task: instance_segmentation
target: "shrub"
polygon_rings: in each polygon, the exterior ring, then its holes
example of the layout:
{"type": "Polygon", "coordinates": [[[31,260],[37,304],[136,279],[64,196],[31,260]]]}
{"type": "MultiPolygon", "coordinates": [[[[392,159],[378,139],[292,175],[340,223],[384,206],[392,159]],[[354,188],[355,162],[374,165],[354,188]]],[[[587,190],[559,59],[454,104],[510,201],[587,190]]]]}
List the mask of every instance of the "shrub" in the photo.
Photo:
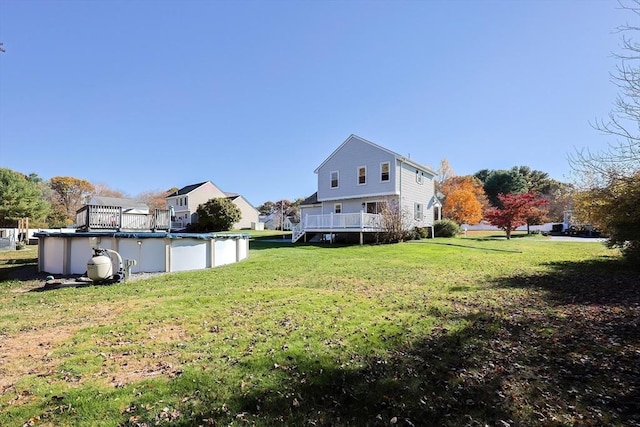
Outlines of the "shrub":
{"type": "Polygon", "coordinates": [[[453,221],[448,219],[437,221],[434,224],[434,231],[435,237],[453,237],[460,232],[460,228],[458,224],[453,221]]]}
{"type": "Polygon", "coordinates": [[[240,210],[231,200],[224,198],[214,198],[201,205],[197,209],[198,219],[197,228],[202,231],[210,232],[227,231],[231,229],[233,225],[241,219],[241,214],[240,210]]]}
{"type": "Polygon", "coordinates": [[[430,234],[430,231],[428,227],[415,227],[415,230],[414,230],[418,237],[417,238],[419,239],[428,238],[430,234]]]}

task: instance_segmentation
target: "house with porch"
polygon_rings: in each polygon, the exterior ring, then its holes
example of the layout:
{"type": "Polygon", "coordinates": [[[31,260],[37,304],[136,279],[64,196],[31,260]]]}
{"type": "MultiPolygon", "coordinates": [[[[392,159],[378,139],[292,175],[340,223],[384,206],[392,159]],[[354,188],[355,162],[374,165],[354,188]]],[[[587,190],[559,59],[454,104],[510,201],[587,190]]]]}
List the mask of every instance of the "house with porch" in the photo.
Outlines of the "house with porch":
{"type": "Polygon", "coordinates": [[[403,228],[410,229],[417,227],[433,227],[434,219],[438,219],[441,204],[435,195],[435,180],[436,174],[432,169],[404,156],[352,134],[314,171],[317,175],[317,191],[300,205],[300,223],[292,228],[292,241],[297,242],[329,237],[332,241],[336,236],[346,241],[356,240],[362,243],[373,240],[375,234],[386,232],[386,227],[383,212],[390,211],[393,206],[401,215],[403,228]]]}
{"type": "Polygon", "coordinates": [[[259,211],[240,194],[224,192],[209,180],[204,182],[188,185],[170,194],[166,199],[168,208],[172,213],[172,229],[184,229],[190,224],[195,224],[198,220],[196,211],[199,205],[203,204],[214,198],[226,198],[232,201],[239,209],[241,213],[241,218],[239,222],[233,225],[233,229],[246,229],[251,228],[259,222],[259,211]]]}

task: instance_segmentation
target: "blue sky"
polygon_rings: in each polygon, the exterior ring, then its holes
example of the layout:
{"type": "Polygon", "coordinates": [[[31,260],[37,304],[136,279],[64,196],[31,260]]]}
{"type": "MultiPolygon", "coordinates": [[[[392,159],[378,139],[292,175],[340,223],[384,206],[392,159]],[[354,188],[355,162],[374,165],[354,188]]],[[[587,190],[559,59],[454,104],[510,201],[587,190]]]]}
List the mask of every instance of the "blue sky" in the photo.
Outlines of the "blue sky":
{"type": "Polygon", "coordinates": [[[54,176],[71,176],[106,185],[130,195],[211,180],[224,191],[241,193],[256,207],[265,201],[306,197],[316,190],[315,168],[352,133],[435,168],[445,157],[458,175],[522,165],[547,172],[554,178],[568,182],[570,169],[566,156],[576,148],[603,149],[609,141],[588,124],[608,114],[617,92],[608,75],[615,70],[620,35],[613,30],[634,17],[612,0],[295,1],[113,0],[70,1],[0,0],[0,38],[7,52],[0,54],[0,166],[49,179],[54,176]]]}

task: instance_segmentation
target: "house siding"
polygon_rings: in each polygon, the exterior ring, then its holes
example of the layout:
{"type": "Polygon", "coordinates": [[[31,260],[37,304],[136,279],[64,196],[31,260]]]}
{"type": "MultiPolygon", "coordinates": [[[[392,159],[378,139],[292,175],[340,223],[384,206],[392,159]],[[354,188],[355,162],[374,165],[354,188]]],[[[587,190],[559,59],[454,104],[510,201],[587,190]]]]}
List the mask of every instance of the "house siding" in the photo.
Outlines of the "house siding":
{"type": "Polygon", "coordinates": [[[197,213],[196,213],[198,206],[208,201],[213,198],[226,197],[226,195],[216,186],[210,182],[205,182],[205,183],[193,190],[187,194],[180,195],[168,198],[168,203],[174,205],[175,217],[184,218],[186,213],[187,223],[193,223],[197,222],[197,213]],[[180,206],[175,203],[179,198],[186,198],[187,204],[180,206]]]}
{"type": "Polygon", "coordinates": [[[433,225],[433,210],[429,208],[433,199],[435,187],[434,180],[434,176],[428,172],[400,160],[398,160],[399,165],[400,177],[398,180],[399,188],[401,192],[401,205],[404,212],[406,212],[408,219],[412,227],[423,227],[433,225]],[[414,217],[415,203],[421,203],[423,216],[422,220],[416,220],[414,217]],[[416,180],[416,170],[423,174],[422,184],[419,184],[416,180]]]}
{"type": "Polygon", "coordinates": [[[195,213],[198,207],[199,206],[214,198],[226,198],[226,194],[211,182],[206,182],[201,186],[191,192],[187,195],[188,199],[187,201],[190,212],[195,213]]]}
{"type": "MultiPolygon", "coordinates": [[[[403,225],[407,230],[416,227],[428,227],[433,225],[433,207],[435,200],[435,172],[428,167],[378,145],[351,134],[315,171],[317,178],[317,192],[307,199],[314,202],[301,207],[301,218],[304,225],[307,215],[329,215],[335,212],[335,204],[340,203],[340,214],[351,214],[364,211],[369,214],[380,213],[366,204],[383,201],[392,207],[399,205],[404,217],[403,225]],[[381,164],[389,162],[389,181],[381,182],[381,164]],[[331,188],[331,172],[339,172],[339,184],[337,188],[331,188]],[[362,184],[358,181],[359,171],[366,168],[366,183],[362,184]],[[420,217],[416,219],[416,204],[420,205],[420,217]],[[416,170],[421,177],[421,184],[416,179],[416,170]]],[[[303,234],[296,234],[293,239],[297,239],[303,234]]],[[[332,233],[337,231],[332,227],[328,227],[332,233]]]]}
{"type": "Polygon", "coordinates": [[[171,196],[166,198],[168,206],[173,206],[174,210],[174,214],[177,219],[185,220],[186,215],[186,223],[197,223],[197,213],[196,213],[198,206],[205,203],[211,199],[216,198],[227,198],[226,194],[217,187],[212,182],[208,181],[199,186],[188,193],[175,196],[171,196]],[[186,205],[181,205],[177,200],[186,198],[186,205]]]}
{"type": "MultiPolygon", "coordinates": [[[[395,183],[395,164],[393,155],[355,137],[351,137],[317,170],[318,201],[336,200],[363,197],[372,197],[398,194],[395,183]],[[380,164],[388,161],[390,165],[390,178],[388,182],[380,182],[380,164]],[[366,185],[358,184],[358,171],[359,167],[366,167],[366,185]],[[339,172],[339,188],[331,188],[331,174],[334,170],[339,172]]],[[[342,210],[346,212],[355,212],[359,210],[342,210]]]]}
{"type": "Polygon", "coordinates": [[[252,227],[252,223],[259,223],[259,211],[254,207],[243,197],[239,196],[234,199],[233,202],[239,209],[241,212],[241,220],[232,227],[235,229],[248,229],[252,227]]]}

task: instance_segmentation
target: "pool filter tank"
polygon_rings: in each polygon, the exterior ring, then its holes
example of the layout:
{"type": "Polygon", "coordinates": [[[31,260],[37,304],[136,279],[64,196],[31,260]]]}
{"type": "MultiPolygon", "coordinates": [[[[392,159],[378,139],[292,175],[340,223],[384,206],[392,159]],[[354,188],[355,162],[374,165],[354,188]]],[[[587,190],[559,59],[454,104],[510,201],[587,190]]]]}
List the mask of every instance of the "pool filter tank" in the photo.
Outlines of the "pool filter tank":
{"type": "Polygon", "coordinates": [[[87,275],[93,282],[118,282],[124,279],[124,272],[122,258],[116,251],[100,248],[93,248],[94,253],[87,263],[87,275]],[[110,254],[116,255],[118,262],[118,270],[114,275],[114,264],[110,254]]]}

